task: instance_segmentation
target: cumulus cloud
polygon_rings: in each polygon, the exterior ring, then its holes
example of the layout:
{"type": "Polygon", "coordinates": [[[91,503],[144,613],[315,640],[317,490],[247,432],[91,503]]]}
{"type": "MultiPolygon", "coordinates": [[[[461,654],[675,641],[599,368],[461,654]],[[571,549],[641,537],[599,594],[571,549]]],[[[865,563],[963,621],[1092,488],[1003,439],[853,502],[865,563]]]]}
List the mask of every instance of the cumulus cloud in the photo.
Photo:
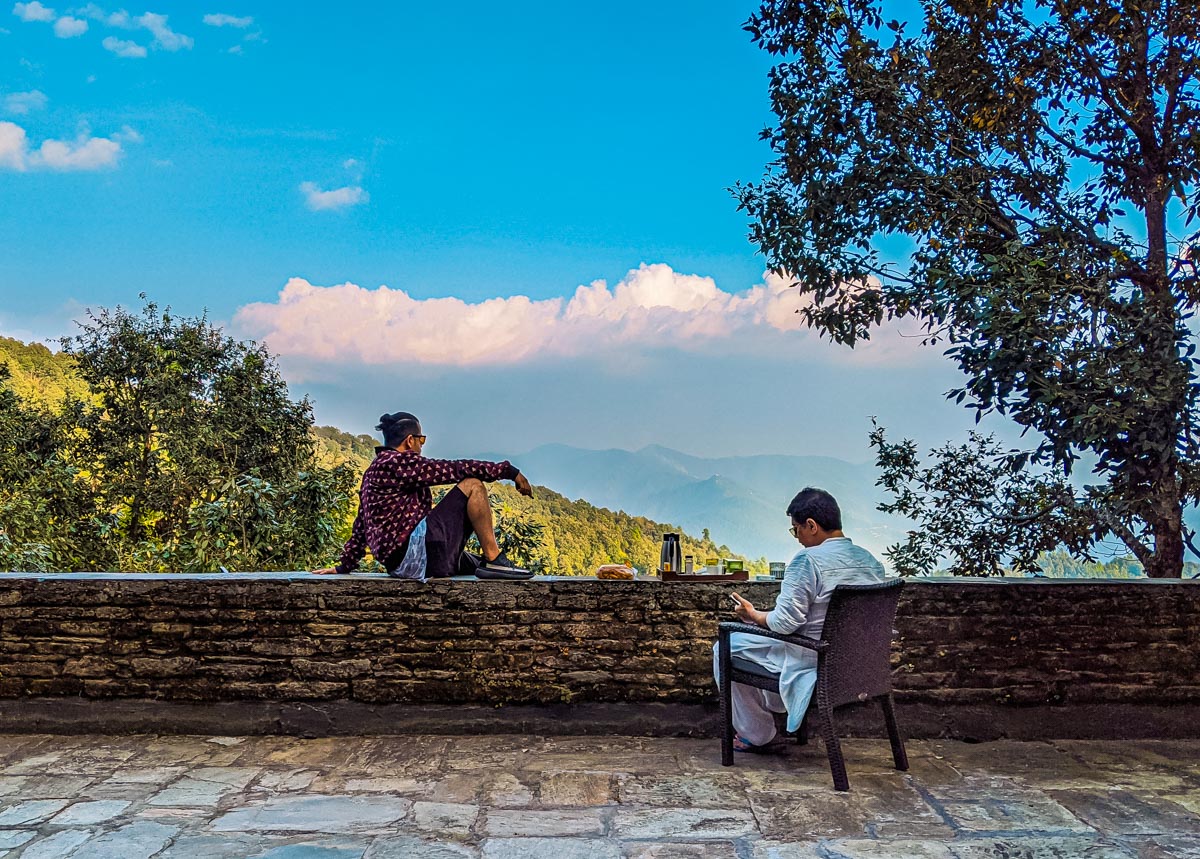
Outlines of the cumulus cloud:
{"type": "Polygon", "coordinates": [[[34,163],[58,171],[82,171],[98,169],[115,165],[121,152],[121,144],[113,139],[82,136],[74,141],[45,140],[35,156],[34,163]]]}
{"type": "Polygon", "coordinates": [[[56,36],[63,39],[76,37],[81,35],[88,30],[88,22],[82,19],[70,16],[63,16],[56,20],[53,28],[56,36]]]}
{"type": "Polygon", "coordinates": [[[109,51],[119,57],[126,58],[145,58],[147,54],[147,48],[132,41],[119,39],[113,36],[109,36],[102,40],[102,45],[104,49],[109,51]]]}
{"type": "Polygon", "coordinates": [[[48,100],[44,93],[38,90],[33,91],[12,93],[4,97],[4,111],[9,114],[16,115],[26,115],[33,111],[42,109],[46,104],[48,100]]]}
{"type": "MultiPolygon", "coordinates": [[[[194,38],[174,31],[169,25],[167,15],[151,12],[133,16],[123,9],[111,13],[93,2],[72,10],[72,14],[101,22],[107,27],[127,30],[144,29],[154,37],[150,47],[156,50],[173,52],[193,48],[194,38]]],[[[147,53],[147,48],[135,42],[109,36],[102,41],[104,48],[121,57],[144,57],[147,53]]]]}
{"type": "Polygon", "coordinates": [[[241,29],[249,27],[254,21],[253,17],[248,16],[242,17],[221,13],[203,15],[203,22],[204,24],[216,27],[223,27],[228,26],[241,29]]]}
{"type": "Polygon", "coordinates": [[[16,170],[26,170],[27,151],[28,146],[26,133],[22,127],[10,122],[0,122],[0,168],[16,170]]]}
{"type": "Polygon", "coordinates": [[[91,137],[85,131],[72,141],[47,139],[36,149],[31,149],[25,130],[12,122],[0,122],[0,167],[21,172],[29,170],[44,169],[64,172],[71,171],[89,171],[115,166],[122,152],[122,146],[116,135],[112,138],[91,137]]]}
{"type": "Polygon", "coordinates": [[[25,22],[49,22],[55,19],[54,9],[45,6],[36,0],[30,2],[16,2],[13,8],[13,14],[25,22]]]}
{"type": "MultiPolygon", "coordinates": [[[[538,360],[616,354],[667,348],[702,353],[716,350],[730,353],[764,351],[758,340],[764,335],[799,332],[804,327],[797,312],[804,298],[781,277],[768,273],[762,283],[739,293],[724,292],[711,278],[677,273],[663,263],[633,269],[613,288],[601,279],[578,287],[571,297],[537,300],[519,295],[470,303],[451,297],[419,300],[385,286],[372,290],[350,283],[322,288],[300,278],[290,279],[275,302],[250,304],[239,310],[234,323],[250,336],[263,339],[279,354],[317,362],[375,364],[408,363],[449,366],[514,365],[538,360]]],[[[846,360],[860,363],[907,363],[916,352],[916,342],[883,336],[855,350],[844,350],[846,360]]]]}
{"type": "Polygon", "coordinates": [[[73,14],[83,16],[105,24],[111,27],[118,27],[128,29],[133,27],[132,20],[127,11],[123,10],[109,14],[104,9],[93,3],[89,3],[84,6],[73,10],[73,14]]]}
{"type": "Polygon", "coordinates": [[[314,182],[305,182],[300,185],[300,190],[305,197],[308,208],[314,211],[334,210],[365,203],[369,201],[369,196],[365,190],[358,186],[350,186],[329,190],[322,190],[314,182]]]}
{"type": "Polygon", "coordinates": [[[137,25],[150,31],[155,36],[154,47],[173,52],[183,49],[191,49],[195,43],[191,37],[177,33],[168,26],[168,16],[160,14],[148,12],[135,19],[137,25]]]}

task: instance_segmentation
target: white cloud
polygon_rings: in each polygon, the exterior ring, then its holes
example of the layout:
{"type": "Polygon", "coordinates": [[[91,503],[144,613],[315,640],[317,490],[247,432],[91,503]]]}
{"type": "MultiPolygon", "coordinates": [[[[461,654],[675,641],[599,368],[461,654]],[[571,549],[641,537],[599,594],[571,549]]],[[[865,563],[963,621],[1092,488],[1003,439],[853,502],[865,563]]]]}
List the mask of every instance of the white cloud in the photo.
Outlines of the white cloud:
{"type": "Polygon", "coordinates": [[[111,27],[117,27],[128,28],[132,27],[132,22],[127,12],[123,10],[110,14],[95,3],[89,3],[84,6],[72,9],[72,14],[85,17],[105,24],[111,27]]]}
{"type": "Polygon", "coordinates": [[[142,135],[131,127],[127,125],[122,127],[121,131],[113,135],[113,139],[126,143],[142,143],[143,139],[142,135]]]}
{"type": "Polygon", "coordinates": [[[304,194],[308,208],[315,211],[342,209],[351,206],[365,203],[369,201],[369,195],[364,189],[358,186],[350,186],[329,190],[321,190],[314,182],[305,182],[300,185],[300,190],[304,194]]]}
{"type": "Polygon", "coordinates": [[[143,46],[131,41],[119,39],[112,36],[108,36],[101,42],[104,49],[109,51],[122,58],[145,58],[147,55],[147,49],[143,46]]]}
{"type": "Polygon", "coordinates": [[[82,171],[98,169],[115,165],[121,152],[121,146],[118,141],[106,138],[81,137],[74,141],[45,140],[34,158],[47,168],[60,171],[82,171]]]}
{"type": "Polygon", "coordinates": [[[54,24],[54,31],[56,36],[63,39],[76,37],[81,35],[88,30],[88,22],[82,19],[70,16],[64,16],[57,19],[54,24]]]}
{"type": "Polygon", "coordinates": [[[0,121],[0,167],[20,171],[26,169],[27,147],[27,135],[23,128],[13,123],[0,121]]]}
{"type": "Polygon", "coordinates": [[[137,25],[150,31],[155,37],[154,46],[161,49],[174,52],[182,49],[191,49],[195,43],[191,37],[174,32],[167,24],[168,16],[159,14],[148,12],[135,19],[137,25]]]}
{"type": "MultiPolygon", "coordinates": [[[[763,283],[736,294],[720,290],[711,278],[677,273],[663,263],[633,269],[613,288],[602,280],[578,287],[570,298],[534,299],[519,295],[470,303],[451,297],[419,300],[384,285],[372,291],[350,283],[322,288],[300,278],[290,279],[275,302],[250,304],[239,310],[234,322],[251,337],[264,338],[274,352],[317,362],[374,364],[409,363],[449,366],[509,365],[582,356],[631,355],[652,350],[671,349],[700,354],[765,354],[779,344],[763,337],[787,332],[794,342],[813,342],[817,336],[804,330],[798,311],[804,298],[781,277],[767,273],[763,283]]],[[[870,365],[911,363],[918,348],[916,342],[882,330],[879,337],[853,350],[838,350],[844,361],[870,365]]]]}
{"type": "Polygon", "coordinates": [[[237,28],[246,28],[253,24],[254,19],[250,16],[240,17],[223,13],[205,14],[202,20],[204,24],[217,27],[231,26],[237,28]]]}
{"type": "Polygon", "coordinates": [[[44,93],[38,90],[33,91],[12,93],[4,97],[4,109],[6,113],[14,115],[25,115],[33,111],[42,109],[46,104],[48,100],[44,93]]]}
{"type": "Polygon", "coordinates": [[[46,139],[37,150],[31,150],[25,130],[12,122],[0,122],[0,167],[22,172],[33,169],[45,169],[63,172],[72,171],[89,171],[115,166],[122,151],[121,144],[116,135],[112,138],[91,137],[85,130],[73,141],[46,139]]]}
{"type": "Polygon", "coordinates": [[[45,6],[36,0],[30,2],[16,2],[13,8],[13,14],[17,16],[24,22],[49,22],[55,19],[54,9],[45,6]]]}

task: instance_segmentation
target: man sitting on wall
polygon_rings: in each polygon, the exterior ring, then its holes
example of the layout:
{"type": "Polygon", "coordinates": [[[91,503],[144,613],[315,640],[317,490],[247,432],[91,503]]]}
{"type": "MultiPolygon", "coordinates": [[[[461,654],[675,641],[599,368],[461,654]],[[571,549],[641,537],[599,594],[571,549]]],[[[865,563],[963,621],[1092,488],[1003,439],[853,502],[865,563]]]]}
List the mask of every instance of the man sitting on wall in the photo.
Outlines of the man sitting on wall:
{"type": "Polygon", "coordinates": [[[512,479],[521,494],[532,497],[532,489],[526,478],[509,462],[429,459],[421,455],[426,437],[417,418],[407,411],[383,415],[376,429],[382,431],[385,445],[376,448],[376,457],[365,471],[360,488],[360,504],[351,535],[336,567],[314,571],[321,574],[348,573],[356,568],[368,547],[392,577],[420,579],[474,574],[481,578],[528,578],[533,574],[513,564],[498,547],[485,481],[512,479]],[[477,535],[482,551],[482,564],[464,550],[472,532],[477,535]],[[430,487],[451,483],[456,484],[434,508],[430,487]]]}
{"type": "MultiPolygon", "coordinates": [[[[842,532],[841,512],[835,499],[822,489],[804,488],[786,508],[791,520],[791,533],[803,546],[788,565],[774,609],[764,613],[735,592],[735,616],[741,621],[786,634],[796,633],[819,640],[832,592],[837,585],[879,583],[885,578],[883,565],[868,551],[853,544],[842,532]]],[[[787,730],[797,731],[809,704],[816,680],[816,653],[810,649],[759,636],[735,633],[731,637],[732,654],[753,661],[780,675],[780,694],[737,683],[732,684],[732,719],[735,730],[734,749],[745,752],[762,751],[777,735],[773,713],[788,713],[787,730]]],[[[714,644],[714,677],[719,678],[717,648],[714,644]]]]}

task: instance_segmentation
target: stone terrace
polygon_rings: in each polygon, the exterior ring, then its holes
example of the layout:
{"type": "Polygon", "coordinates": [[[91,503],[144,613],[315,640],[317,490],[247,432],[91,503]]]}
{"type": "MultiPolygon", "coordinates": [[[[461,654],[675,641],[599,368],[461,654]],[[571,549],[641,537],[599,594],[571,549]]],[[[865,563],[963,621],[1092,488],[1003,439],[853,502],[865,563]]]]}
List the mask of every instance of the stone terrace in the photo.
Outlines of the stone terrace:
{"type": "Polygon", "coordinates": [[[1200,857],[1200,749],[1190,741],[908,742],[912,768],[906,775],[890,769],[887,742],[863,739],[845,741],[852,791],[834,793],[819,741],[777,757],[740,756],[736,768],[721,768],[716,740],[623,737],[441,736],[347,738],[0,735],[0,855],[22,859],[190,857],[197,859],[502,859],[619,859],[790,859],[897,856],[932,859],[1200,857]]]}

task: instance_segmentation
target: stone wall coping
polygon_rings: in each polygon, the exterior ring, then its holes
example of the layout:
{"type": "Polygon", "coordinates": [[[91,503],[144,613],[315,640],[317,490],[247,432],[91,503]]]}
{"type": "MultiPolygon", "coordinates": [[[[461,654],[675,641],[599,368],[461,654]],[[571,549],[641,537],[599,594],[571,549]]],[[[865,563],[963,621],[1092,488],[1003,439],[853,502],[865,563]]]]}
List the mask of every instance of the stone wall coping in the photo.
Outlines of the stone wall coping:
{"type": "MultiPolygon", "coordinates": [[[[262,580],[271,581],[323,581],[332,584],[339,581],[390,580],[384,573],[356,573],[345,575],[316,575],[307,571],[286,571],[282,572],[177,573],[80,572],[72,573],[50,573],[0,572],[0,582],[8,580],[61,581],[178,581],[185,580],[241,582],[262,580]]],[[[1106,585],[1123,587],[1136,586],[1179,586],[1200,587],[1200,579],[996,577],[915,576],[904,580],[911,585],[984,585],[992,587],[1015,586],[1089,586],[1106,585]]],[[[684,586],[694,584],[738,587],[775,584],[777,580],[763,578],[746,581],[680,582],[664,583],[658,576],[640,575],[633,580],[599,580],[590,576],[566,576],[540,575],[533,578],[506,584],[557,583],[602,584],[606,586],[654,583],[684,586]]],[[[467,583],[483,581],[473,576],[461,576],[437,581],[467,583]]]]}

